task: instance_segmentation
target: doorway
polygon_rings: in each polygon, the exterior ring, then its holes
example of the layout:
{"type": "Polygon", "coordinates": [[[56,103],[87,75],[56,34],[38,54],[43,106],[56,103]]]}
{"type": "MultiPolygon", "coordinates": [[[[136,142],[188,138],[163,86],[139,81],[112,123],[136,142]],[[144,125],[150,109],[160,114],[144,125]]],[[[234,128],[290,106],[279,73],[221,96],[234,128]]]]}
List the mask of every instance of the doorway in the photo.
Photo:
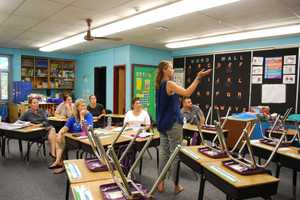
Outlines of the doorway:
{"type": "Polygon", "coordinates": [[[115,114],[123,114],[125,113],[126,103],[126,66],[124,65],[117,65],[119,66],[114,66],[114,108],[113,110],[115,114]]]}
{"type": "Polygon", "coordinates": [[[95,67],[94,70],[94,93],[97,98],[97,102],[101,104],[106,108],[106,73],[106,67],[104,66],[102,67],[95,67]]]}

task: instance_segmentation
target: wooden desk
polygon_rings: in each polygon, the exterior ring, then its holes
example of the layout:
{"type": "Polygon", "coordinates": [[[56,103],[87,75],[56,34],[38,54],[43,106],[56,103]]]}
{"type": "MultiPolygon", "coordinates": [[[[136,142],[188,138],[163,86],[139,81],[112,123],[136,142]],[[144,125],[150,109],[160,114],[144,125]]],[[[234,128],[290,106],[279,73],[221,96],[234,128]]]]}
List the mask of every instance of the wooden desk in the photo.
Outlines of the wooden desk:
{"type": "Polygon", "coordinates": [[[107,114],[105,115],[106,121],[107,123],[107,118],[110,117],[112,118],[112,125],[121,126],[123,125],[123,120],[124,122],[125,115],[119,114],[107,114]]]}
{"type": "MultiPolygon", "coordinates": [[[[23,157],[23,150],[22,141],[28,141],[27,144],[27,151],[25,155],[25,159],[28,163],[30,156],[30,150],[33,143],[43,143],[46,138],[47,134],[47,130],[43,127],[31,126],[28,127],[11,130],[5,129],[0,127],[0,135],[2,136],[1,147],[1,153],[3,158],[5,158],[5,154],[6,140],[9,139],[15,139],[19,140],[19,148],[21,156],[22,159],[23,157]]],[[[44,150],[44,156],[46,153],[44,148],[44,150]]]]}
{"type": "Polygon", "coordinates": [[[78,160],[65,160],[64,163],[66,170],[67,177],[66,186],[66,199],[69,199],[69,192],[70,184],[75,184],[89,182],[93,181],[106,180],[112,180],[112,176],[111,175],[108,171],[100,172],[93,172],[91,171],[86,167],[84,159],[80,159],[78,160]],[[74,178],[71,172],[68,168],[68,165],[71,165],[76,166],[80,174],[80,176],[74,178]]]}
{"type": "MultiPolygon", "coordinates": [[[[243,176],[238,174],[223,166],[222,161],[228,158],[216,159],[210,158],[198,152],[199,145],[194,147],[183,147],[180,152],[179,156],[180,158],[180,162],[182,162],[191,168],[196,172],[200,174],[200,185],[199,189],[198,200],[203,199],[205,183],[206,179],[207,180],[226,194],[228,198],[241,199],[245,198],[260,197],[264,197],[268,198],[272,195],[276,194],[278,185],[279,179],[267,174],[252,175],[248,176],[243,176]]],[[[176,182],[178,180],[179,166],[178,165],[177,178],[176,182]]]]}
{"type": "MultiPolygon", "coordinates": [[[[276,195],[279,181],[280,180],[268,174],[261,174],[244,176],[237,173],[223,166],[222,162],[218,161],[219,162],[206,162],[202,163],[205,176],[205,179],[200,180],[205,182],[206,180],[225,193],[228,199],[245,199],[257,197],[262,197],[267,199],[271,199],[271,195],[276,195]]],[[[204,183],[202,183],[203,187],[202,190],[204,190],[204,183]]]]}
{"type": "MultiPolygon", "coordinates": [[[[195,132],[199,133],[198,132],[198,127],[195,125],[189,124],[191,123],[187,123],[183,125],[183,138],[187,140],[188,144],[187,142],[188,147],[190,145],[190,141],[192,137],[193,137],[195,132]]],[[[205,140],[209,140],[212,141],[216,135],[217,134],[215,130],[208,129],[206,128],[202,128],[201,130],[204,138],[205,140]]],[[[228,132],[228,130],[223,130],[223,131],[225,138],[227,138],[228,132]]]]}
{"type": "Polygon", "coordinates": [[[55,128],[56,132],[58,132],[65,124],[67,120],[67,118],[55,117],[48,117],[48,120],[51,125],[55,128]]]}
{"type": "MultiPolygon", "coordinates": [[[[68,159],[68,151],[72,149],[76,149],[78,150],[80,149],[86,152],[93,154],[93,151],[91,147],[90,148],[90,143],[87,137],[84,138],[76,137],[72,134],[70,133],[65,133],[65,144],[66,142],[65,149],[65,159],[68,159]]],[[[106,147],[112,143],[117,133],[111,133],[113,134],[109,135],[100,136],[100,139],[103,146],[106,147]]],[[[121,135],[116,144],[117,146],[123,144],[125,144],[129,142],[131,138],[128,136],[121,135]]],[[[78,154],[77,157],[78,159],[78,154]]]]}
{"type": "Polygon", "coordinates": [[[78,194],[76,194],[76,188],[81,187],[85,188],[91,195],[92,199],[95,200],[104,200],[103,196],[99,188],[99,186],[105,184],[112,183],[113,181],[112,179],[108,179],[106,180],[95,181],[87,182],[83,183],[71,184],[71,186],[73,197],[76,200],[80,200],[80,198],[78,198],[78,194]]]}
{"type": "MultiPolygon", "coordinates": [[[[297,172],[300,171],[300,153],[297,152],[300,150],[300,148],[296,147],[280,147],[272,160],[276,165],[276,177],[279,177],[281,167],[285,167],[293,170],[293,178],[292,182],[293,186],[293,196],[296,200],[297,179],[297,172]]],[[[258,156],[260,161],[261,158],[267,159],[270,155],[274,147],[272,146],[260,143],[258,140],[251,140],[251,147],[252,145],[254,155],[258,156]]]]}

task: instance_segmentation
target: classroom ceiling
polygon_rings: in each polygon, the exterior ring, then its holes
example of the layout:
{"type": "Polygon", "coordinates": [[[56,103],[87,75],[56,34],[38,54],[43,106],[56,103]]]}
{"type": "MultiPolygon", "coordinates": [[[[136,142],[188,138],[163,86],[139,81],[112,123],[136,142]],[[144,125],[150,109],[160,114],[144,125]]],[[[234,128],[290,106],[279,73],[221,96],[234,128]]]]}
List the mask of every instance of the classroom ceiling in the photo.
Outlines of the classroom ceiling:
{"type": "MultiPolygon", "coordinates": [[[[137,7],[141,11],[173,2],[175,0],[0,0],[0,47],[34,49],[38,49],[38,45],[54,42],[75,34],[86,30],[86,25],[84,20],[89,17],[93,19],[93,26],[99,26],[135,14],[137,7]]],[[[189,38],[195,38],[207,35],[247,30],[259,27],[300,23],[300,0],[241,0],[241,1],[223,6],[195,13],[135,29],[123,32],[113,35],[124,39],[120,42],[105,41],[101,40],[84,43],[60,50],[59,52],[71,53],[76,54],[128,44],[133,44],[156,48],[165,49],[165,42],[189,38]],[[157,30],[160,26],[167,27],[169,31],[157,30]]]]}

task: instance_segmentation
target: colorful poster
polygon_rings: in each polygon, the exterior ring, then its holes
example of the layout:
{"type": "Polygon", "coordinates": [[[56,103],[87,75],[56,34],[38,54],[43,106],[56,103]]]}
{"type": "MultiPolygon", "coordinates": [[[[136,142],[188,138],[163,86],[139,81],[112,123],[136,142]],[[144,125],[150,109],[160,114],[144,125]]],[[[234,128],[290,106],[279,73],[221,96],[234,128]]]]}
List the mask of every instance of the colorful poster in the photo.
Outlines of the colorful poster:
{"type": "Polygon", "coordinates": [[[142,79],[141,78],[137,78],[136,81],[136,90],[141,90],[142,88],[142,79]]]}
{"type": "Polygon", "coordinates": [[[295,84],[296,80],[296,76],[294,75],[283,75],[283,83],[286,84],[295,84]]]}
{"type": "Polygon", "coordinates": [[[253,57],[252,61],[252,65],[263,65],[263,57],[253,57]]]}
{"type": "Polygon", "coordinates": [[[262,84],[262,75],[254,75],[256,76],[252,76],[252,84],[262,84]]]}
{"type": "Polygon", "coordinates": [[[184,69],[182,68],[178,68],[174,69],[173,79],[174,81],[175,82],[179,85],[183,87],[184,87],[184,69]]]}
{"type": "Polygon", "coordinates": [[[263,73],[263,66],[256,66],[252,68],[252,74],[255,75],[262,75],[263,73]]]}
{"type": "Polygon", "coordinates": [[[290,55],[288,56],[284,56],[284,64],[296,64],[296,55],[290,55]]]}
{"type": "Polygon", "coordinates": [[[264,103],[286,103],[286,85],[282,84],[263,84],[262,87],[262,98],[261,102],[264,103]]]}
{"type": "Polygon", "coordinates": [[[295,71],[296,67],[295,65],[284,65],[283,68],[283,74],[295,74],[295,73],[296,69],[295,71]]]}
{"type": "Polygon", "coordinates": [[[270,57],[265,59],[265,73],[264,78],[267,79],[281,79],[282,77],[282,57],[270,57]]]}

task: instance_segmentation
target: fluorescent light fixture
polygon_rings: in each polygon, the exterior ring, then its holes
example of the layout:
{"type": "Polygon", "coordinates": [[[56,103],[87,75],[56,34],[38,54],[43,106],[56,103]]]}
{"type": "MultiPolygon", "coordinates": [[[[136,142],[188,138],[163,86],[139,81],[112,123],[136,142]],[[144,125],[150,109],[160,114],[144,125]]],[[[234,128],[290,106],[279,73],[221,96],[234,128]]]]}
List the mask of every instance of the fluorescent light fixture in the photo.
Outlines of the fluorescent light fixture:
{"type": "MultiPolygon", "coordinates": [[[[241,0],[183,0],[174,3],[147,11],[103,26],[98,28],[93,29],[92,34],[95,36],[102,37],[128,30],[147,25],[155,23],[184,15],[195,12],[227,4],[239,1],[241,0]]],[[[85,42],[84,37],[85,32],[65,39],[45,46],[40,48],[39,50],[48,52],[60,49],[77,44],[85,42]]]]}
{"type": "Polygon", "coordinates": [[[206,37],[197,39],[182,41],[168,43],[167,42],[166,47],[171,48],[180,48],[196,46],[200,46],[214,44],[230,42],[245,40],[251,39],[264,38],[271,37],[288,35],[300,33],[300,24],[295,24],[297,25],[284,26],[280,27],[263,29],[244,32],[235,33],[216,36],[210,37],[206,37]]]}

